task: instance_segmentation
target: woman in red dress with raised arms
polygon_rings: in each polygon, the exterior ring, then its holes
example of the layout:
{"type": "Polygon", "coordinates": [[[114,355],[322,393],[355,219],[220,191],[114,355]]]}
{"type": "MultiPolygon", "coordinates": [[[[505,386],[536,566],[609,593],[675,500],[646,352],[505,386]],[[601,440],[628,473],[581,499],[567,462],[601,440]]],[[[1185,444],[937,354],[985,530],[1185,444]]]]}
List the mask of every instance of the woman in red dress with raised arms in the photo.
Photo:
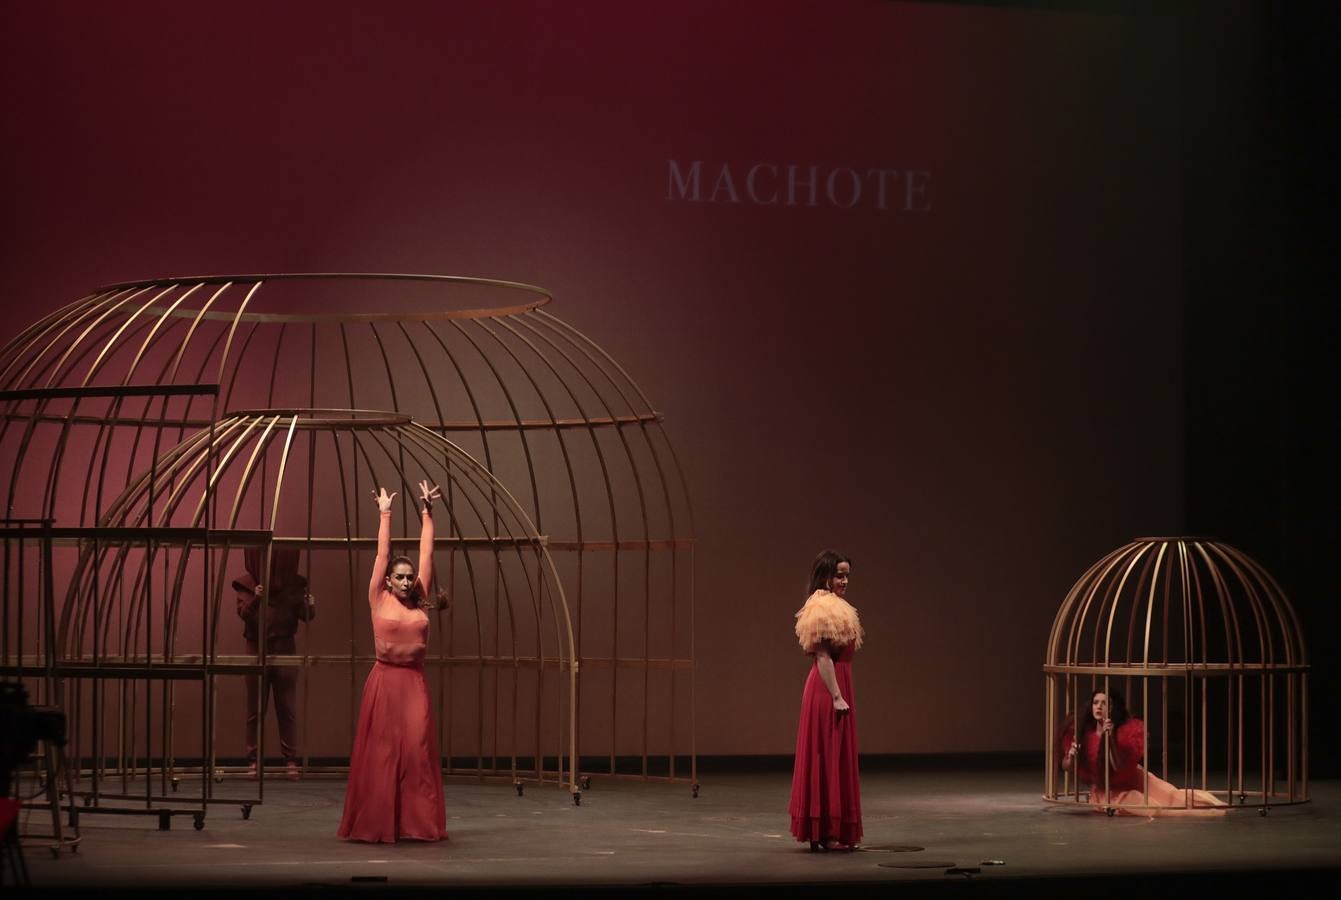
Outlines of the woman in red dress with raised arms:
{"type": "Polygon", "coordinates": [[[809,842],[811,850],[855,850],[862,837],[856,718],[851,666],[853,654],[862,645],[863,633],[857,610],[845,600],[851,568],[850,559],[834,551],[822,551],[813,563],[807,601],[796,615],[795,632],[802,649],[814,659],[802,696],[790,805],[791,832],[798,841],[809,842]]]}
{"type": "Polygon", "coordinates": [[[441,767],[423,664],[429,629],[426,608],[430,608],[434,535],[431,504],[440,497],[439,488],[423,481],[419,483],[423,507],[418,567],[407,557],[390,558],[390,512],[395,493],[388,495],[383,487],[375,497],[380,513],[377,553],[368,590],[377,659],[365,682],[353,749],[343,815],[338,836],[362,842],[394,842],[401,839],[432,841],[447,838],[441,767]]]}

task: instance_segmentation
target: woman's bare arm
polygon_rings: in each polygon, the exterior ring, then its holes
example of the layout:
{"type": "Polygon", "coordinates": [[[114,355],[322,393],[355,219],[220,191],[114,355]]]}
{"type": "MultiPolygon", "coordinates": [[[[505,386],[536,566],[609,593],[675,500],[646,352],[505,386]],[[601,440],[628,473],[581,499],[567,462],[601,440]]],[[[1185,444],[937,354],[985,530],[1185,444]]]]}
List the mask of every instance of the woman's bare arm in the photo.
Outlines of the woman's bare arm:
{"type": "Polygon", "coordinates": [[[841,714],[849,710],[849,705],[842,696],[837,682],[833,659],[834,649],[827,641],[822,643],[815,649],[816,663],[821,678],[832,699],[835,711],[841,714]]]}
{"type": "Polygon", "coordinates": [[[374,605],[380,596],[390,556],[390,533],[391,503],[396,495],[395,491],[388,495],[384,488],[379,488],[380,493],[374,494],[379,510],[379,524],[377,550],[369,585],[369,604],[374,605]]]}
{"type": "Polygon", "coordinates": [[[440,491],[437,485],[430,485],[426,480],[419,483],[421,495],[420,500],[422,505],[421,518],[421,532],[419,550],[418,581],[422,597],[429,598],[433,583],[433,568],[432,555],[434,547],[435,532],[432,516],[432,502],[440,497],[440,491]]]}

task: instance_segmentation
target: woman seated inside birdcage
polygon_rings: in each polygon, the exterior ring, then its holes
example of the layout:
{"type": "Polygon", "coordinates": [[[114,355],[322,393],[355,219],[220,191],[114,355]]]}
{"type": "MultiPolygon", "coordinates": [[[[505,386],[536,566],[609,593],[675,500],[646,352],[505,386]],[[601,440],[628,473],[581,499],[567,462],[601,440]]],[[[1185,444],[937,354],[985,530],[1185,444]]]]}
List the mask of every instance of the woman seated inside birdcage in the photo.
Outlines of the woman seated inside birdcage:
{"type": "Polygon", "coordinates": [[[1145,726],[1141,719],[1131,716],[1121,692],[1096,690],[1091,695],[1088,711],[1081,711],[1078,739],[1074,721],[1068,722],[1061,735],[1062,769],[1074,773],[1080,785],[1089,785],[1089,800],[1097,809],[1135,815],[1219,815],[1227,809],[1225,803],[1209,792],[1193,789],[1181,789],[1146,770],[1140,763],[1145,753],[1145,726]],[[1108,764],[1108,776],[1105,784],[1104,761],[1108,764]]]}

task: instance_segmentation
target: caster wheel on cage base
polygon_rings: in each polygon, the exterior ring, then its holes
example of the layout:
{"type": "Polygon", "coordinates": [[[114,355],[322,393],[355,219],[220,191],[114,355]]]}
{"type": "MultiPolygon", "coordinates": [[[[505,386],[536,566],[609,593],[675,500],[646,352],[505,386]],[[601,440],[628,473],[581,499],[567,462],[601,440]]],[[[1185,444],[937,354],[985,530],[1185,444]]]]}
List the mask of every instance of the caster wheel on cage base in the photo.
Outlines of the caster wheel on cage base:
{"type": "Polygon", "coordinates": [[[1258,812],[1259,816],[1264,817],[1268,815],[1269,808],[1263,805],[1258,812]]]}
{"type": "Polygon", "coordinates": [[[168,831],[171,827],[171,814],[166,812],[161,812],[159,815],[158,829],[161,831],[168,831]]]}
{"type": "Polygon", "coordinates": [[[93,802],[93,797],[87,795],[82,798],[84,807],[91,807],[93,802]]]}
{"type": "Polygon", "coordinates": [[[171,780],[171,787],[173,792],[177,792],[179,788],[180,778],[174,775],[171,780]]]}
{"type": "Polygon", "coordinates": [[[196,831],[201,831],[204,827],[204,813],[196,813],[193,818],[193,826],[196,831]]]}
{"type": "Polygon", "coordinates": [[[1107,817],[1114,817],[1116,809],[1112,807],[1107,807],[1105,810],[1107,817]]]}
{"type": "Polygon", "coordinates": [[[524,797],[524,784],[519,781],[513,783],[518,797],[524,797]]]}
{"type": "Polygon", "coordinates": [[[572,797],[573,795],[573,801],[575,806],[581,806],[581,791],[574,791],[572,797]]]}
{"type": "Polygon", "coordinates": [[[241,812],[243,820],[249,820],[252,810],[252,804],[243,804],[241,808],[241,812]]]}
{"type": "Polygon", "coordinates": [[[590,776],[581,776],[579,779],[579,787],[584,791],[590,790],[591,786],[591,780],[590,776]]]}
{"type": "Polygon", "coordinates": [[[215,784],[221,784],[223,781],[223,774],[221,770],[215,769],[213,772],[213,780],[215,784]]]}
{"type": "Polygon", "coordinates": [[[700,786],[696,783],[691,785],[691,792],[692,798],[697,799],[699,796],[699,790],[700,786]]]}

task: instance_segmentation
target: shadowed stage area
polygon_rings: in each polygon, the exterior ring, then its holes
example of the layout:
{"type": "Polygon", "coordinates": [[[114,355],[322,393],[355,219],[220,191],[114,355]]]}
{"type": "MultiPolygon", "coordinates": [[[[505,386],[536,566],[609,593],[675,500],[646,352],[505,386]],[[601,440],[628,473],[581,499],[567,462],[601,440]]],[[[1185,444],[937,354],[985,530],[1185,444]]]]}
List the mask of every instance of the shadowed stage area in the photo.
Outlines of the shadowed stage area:
{"type": "MultiPolygon", "coordinates": [[[[158,831],[156,818],[83,815],[81,851],[54,859],[39,841],[27,841],[26,856],[34,892],[55,894],[70,888],[141,895],[148,889],[281,895],[339,893],[574,896],[740,896],[767,885],[770,896],[812,895],[817,884],[841,885],[845,896],[975,895],[980,896],[1131,896],[1173,896],[1194,889],[1241,895],[1301,888],[1308,879],[1341,875],[1341,782],[1316,782],[1310,805],[1272,809],[1265,818],[1249,810],[1206,821],[1113,817],[1043,804],[1038,766],[916,770],[894,764],[863,774],[864,852],[814,855],[787,834],[788,772],[703,772],[700,797],[693,799],[687,786],[596,780],[578,807],[559,789],[530,786],[520,798],[507,784],[447,783],[449,841],[439,844],[359,845],[337,840],[344,780],[266,781],[266,801],[245,821],[236,807],[211,806],[203,831],[192,830],[190,817],[174,818],[171,831],[158,831]],[[978,874],[946,874],[951,865],[978,874]],[[912,845],[923,850],[885,849],[912,845]]],[[[243,783],[224,782],[229,792],[243,783]]]]}

